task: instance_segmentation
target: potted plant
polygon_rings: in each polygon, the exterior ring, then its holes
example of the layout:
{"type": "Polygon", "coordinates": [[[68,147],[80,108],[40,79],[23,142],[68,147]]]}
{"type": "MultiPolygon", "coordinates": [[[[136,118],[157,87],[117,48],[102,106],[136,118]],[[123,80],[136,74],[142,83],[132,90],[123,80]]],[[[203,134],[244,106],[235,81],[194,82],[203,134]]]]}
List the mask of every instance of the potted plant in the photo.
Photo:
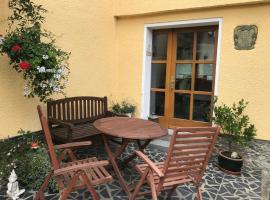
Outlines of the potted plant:
{"type": "Polygon", "coordinates": [[[112,104],[111,108],[112,112],[122,115],[121,114],[127,115],[125,116],[132,117],[134,115],[136,108],[136,106],[131,103],[127,102],[129,101],[124,100],[123,101],[119,103],[117,102],[112,104]]]}
{"type": "Polygon", "coordinates": [[[250,123],[249,116],[243,113],[248,103],[243,99],[237,103],[233,103],[232,108],[222,103],[219,107],[215,105],[214,110],[214,115],[213,119],[214,123],[220,126],[221,130],[228,142],[228,150],[220,150],[218,157],[218,162],[219,168],[226,172],[233,174],[240,174],[243,163],[243,158],[241,154],[236,150],[239,145],[243,146],[247,146],[251,140],[256,136],[256,130],[254,125],[250,123]]]}

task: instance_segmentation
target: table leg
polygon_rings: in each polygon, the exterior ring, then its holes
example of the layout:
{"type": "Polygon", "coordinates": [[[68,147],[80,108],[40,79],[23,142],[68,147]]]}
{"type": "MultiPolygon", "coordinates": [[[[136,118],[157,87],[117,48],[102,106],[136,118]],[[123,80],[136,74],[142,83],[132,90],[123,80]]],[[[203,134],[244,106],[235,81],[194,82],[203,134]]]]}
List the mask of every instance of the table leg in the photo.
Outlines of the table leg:
{"type": "MultiPolygon", "coordinates": [[[[136,140],[139,147],[139,150],[143,152],[146,147],[151,141],[152,140],[148,140],[143,143],[145,144],[140,144],[142,143],[138,140],[136,140]]],[[[128,163],[136,157],[136,153],[134,151],[129,157],[124,160],[124,163],[127,164],[128,163]]]]}
{"type": "MultiPolygon", "coordinates": [[[[115,155],[113,153],[110,147],[109,146],[106,136],[102,134],[103,142],[104,140],[105,150],[107,151],[109,158],[111,164],[115,172],[117,177],[119,180],[120,185],[129,197],[131,194],[125,181],[118,167],[116,160],[117,159],[115,155]]],[[[126,141],[123,141],[122,145],[118,151],[117,152],[118,157],[123,152],[125,147],[127,146],[128,142],[128,140],[124,140],[126,141]]]]}

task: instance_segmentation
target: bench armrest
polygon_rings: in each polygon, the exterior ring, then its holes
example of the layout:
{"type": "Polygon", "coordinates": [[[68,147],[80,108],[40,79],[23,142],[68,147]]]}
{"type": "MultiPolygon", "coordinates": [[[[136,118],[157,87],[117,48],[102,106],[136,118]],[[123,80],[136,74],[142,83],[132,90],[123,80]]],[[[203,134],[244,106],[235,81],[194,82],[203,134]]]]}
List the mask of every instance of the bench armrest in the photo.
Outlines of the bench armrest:
{"type": "Polygon", "coordinates": [[[65,122],[64,121],[53,118],[50,118],[48,119],[49,123],[54,124],[60,125],[70,129],[71,129],[75,126],[71,123],[65,122]]]}
{"type": "MultiPolygon", "coordinates": [[[[109,162],[107,161],[95,161],[87,163],[77,164],[75,163],[78,161],[74,161],[74,165],[69,166],[60,168],[55,170],[54,173],[55,177],[56,176],[68,173],[69,172],[74,172],[74,171],[87,169],[100,166],[105,166],[109,164],[109,162]]],[[[71,163],[72,165],[72,162],[71,163]]]]}
{"type": "Polygon", "coordinates": [[[59,145],[55,145],[55,148],[58,149],[63,149],[77,147],[88,146],[92,144],[92,142],[90,141],[83,141],[81,142],[76,142],[63,144],[59,145]]]}
{"type": "Polygon", "coordinates": [[[148,164],[149,167],[155,172],[156,172],[159,177],[164,177],[164,175],[162,171],[156,166],[154,162],[153,162],[144,154],[140,151],[135,151],[136,155],[142,159],[146,164],[148,164]]]}

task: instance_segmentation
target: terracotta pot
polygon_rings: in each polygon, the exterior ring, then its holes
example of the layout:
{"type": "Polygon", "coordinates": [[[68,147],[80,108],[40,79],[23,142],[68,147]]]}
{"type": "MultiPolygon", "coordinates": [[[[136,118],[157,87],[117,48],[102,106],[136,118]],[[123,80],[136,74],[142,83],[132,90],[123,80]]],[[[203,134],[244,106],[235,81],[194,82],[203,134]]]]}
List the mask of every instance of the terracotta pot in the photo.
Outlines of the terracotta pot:
{"type": "Polygon", "coordinates": [[[222,151],[219,152],[218,159],[218,165],[221,170],[227,173],[236,175],[240,175],[242,166],[243,166],[243,159],[241,155],[240,154],[240,158],[237,159],[229,157],[230,154],[231,156],[231,152],[222,150],[222,151]]]}

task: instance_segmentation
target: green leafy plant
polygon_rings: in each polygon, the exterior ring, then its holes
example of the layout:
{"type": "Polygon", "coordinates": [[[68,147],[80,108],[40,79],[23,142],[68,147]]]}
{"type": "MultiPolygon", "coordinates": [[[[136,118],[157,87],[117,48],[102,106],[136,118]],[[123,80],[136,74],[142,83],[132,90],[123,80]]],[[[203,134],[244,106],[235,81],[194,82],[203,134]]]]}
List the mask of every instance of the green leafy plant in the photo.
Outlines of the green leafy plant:
{"type": "Polygon", "coordinates": [[[251,124],[248,115],[244,114],[244,112],[248,104],[244,99],[242,99],[237,103],[232,103],[234,104],[230,107],[224,104],[220,105],[221,106],[216,105],[217,99],[215,101],[214,111],[214,115],[213,119],[214,123],[220,126],[223,133],[227,136],[228,142],[228,151],[233,152],[232,144],[235,143],[244,146],[248,145],[250,141],[252,141],[256,135],[256,130],[254,124],[251,124]]]}
{"type": "MultiPolygon", "coordinates": [[[[51,170],[51,166],[49,157],[41,135],[32,133],[27,131],[20,130],[18,137],[12,139],[8,138],[0,141],[0,158],[0,185],[6,185],[8,182],[8,178],[12,170],[14,169],[18,177],[18,181],[21,186],[27,189],[32,190],[38,190],[44,181],[46,176],[49,172],[51,170]]],[[[49,191],[54,192],[58,190],[54,180],[49,183],[49,191]]]]}
{"type": "Polygon", "coordinates": [[[40,101],[47,101],[53,93],[59,93],[64,94],[63,90],[66,86],[69,73],[68,61],[69,57],[69,53],[63,51],[55,45],[54,35],[50,32],[42,28],[42,26],[45,21],[44,14],[48,11],[40,5],[35,4],[30,0],[9,0],[9,7],[11,10],[11,16],[8,18],[9,22],[9,29],[6,35],[0,42],[0,53],[5,54],[9,57],[11,66],[18,72],[23,74],[23,77],[26,81],[23,94],[27,97],[39,97],[40,101]]]}
{"type": "Polygon", "coordinates": [[[129,113],[134,114],[136,109],[136,106],[134,104],[127,102],[129,101],[124,100],[119,103],[117,102],[112,104],[111,108],[112,112],[120,114],[125,114],[129,113]]]}

